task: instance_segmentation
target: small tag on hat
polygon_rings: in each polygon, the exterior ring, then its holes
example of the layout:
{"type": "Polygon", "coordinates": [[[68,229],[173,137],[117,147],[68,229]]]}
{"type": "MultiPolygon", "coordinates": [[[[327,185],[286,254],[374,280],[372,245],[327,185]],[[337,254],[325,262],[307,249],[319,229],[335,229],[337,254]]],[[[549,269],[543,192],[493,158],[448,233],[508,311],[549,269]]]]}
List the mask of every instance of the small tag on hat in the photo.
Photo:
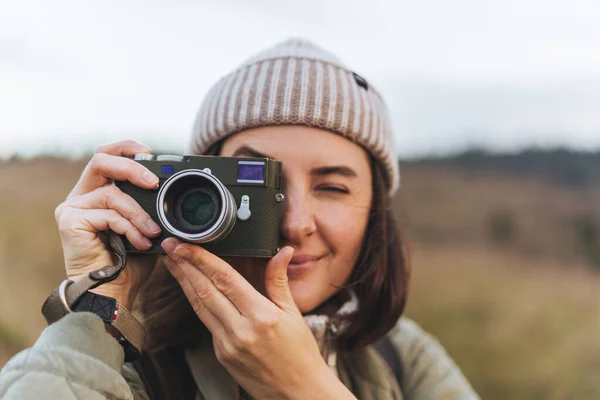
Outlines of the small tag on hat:
{"type": "Polygon", "coordinates": [[[353,72],[353,75],[355,80],[358,85],[366,90],[368,90],[368,84],[366,80],[355,72],[353,72]]]}

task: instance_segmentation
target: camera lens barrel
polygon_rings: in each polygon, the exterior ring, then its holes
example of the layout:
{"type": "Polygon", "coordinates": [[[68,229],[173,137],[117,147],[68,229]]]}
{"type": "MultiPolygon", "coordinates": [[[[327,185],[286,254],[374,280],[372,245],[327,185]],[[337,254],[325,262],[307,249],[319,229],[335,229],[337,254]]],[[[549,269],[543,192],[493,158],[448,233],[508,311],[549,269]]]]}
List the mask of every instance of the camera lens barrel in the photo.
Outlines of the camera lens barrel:
{"type": "Polygon", "coordinates": [[[169,233],[184,240],[195,243],[205,243],[217,241],[227,236],[235,224],[237,206],[233,196],[223,183],[209,172],[197,169],[189,169],[175,174],[165,181],[158,193],[156,206],[159,219],[162,224],[169,233]]]}

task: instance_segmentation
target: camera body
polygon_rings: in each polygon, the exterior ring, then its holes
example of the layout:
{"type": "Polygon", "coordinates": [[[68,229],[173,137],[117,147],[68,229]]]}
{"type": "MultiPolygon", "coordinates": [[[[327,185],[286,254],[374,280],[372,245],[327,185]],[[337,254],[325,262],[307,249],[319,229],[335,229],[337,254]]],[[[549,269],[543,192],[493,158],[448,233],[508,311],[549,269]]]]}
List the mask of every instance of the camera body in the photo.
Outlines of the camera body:
{"type": "Polygon", "coordinates": [[[116,186],[137,201],[140,205],[162,229],[160,237],[150,238],[154,246],[146,251],[136,249],[126,238],[122,237],[128,253],[147,254],[152,253],[165,254],[160,245],[166,237],[176,237],[180,240],[198,244],[217,255],[228,256],[273,257],[278,251],[284,197],[281,191],[281,162],[266,158],[246,158],[213,156],[137,154],[134,159],[159,177],[159,186],[155,189],[143,189],[127,181],[115,181],[116,186]]]}

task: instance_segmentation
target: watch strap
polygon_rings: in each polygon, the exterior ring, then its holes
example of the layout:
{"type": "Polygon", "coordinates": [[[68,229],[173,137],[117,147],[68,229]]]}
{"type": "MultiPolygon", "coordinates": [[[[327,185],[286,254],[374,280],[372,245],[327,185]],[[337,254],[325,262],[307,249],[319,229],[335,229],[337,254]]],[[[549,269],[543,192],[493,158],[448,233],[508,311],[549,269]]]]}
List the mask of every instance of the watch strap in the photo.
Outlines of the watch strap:
{"type": "Polygon", "coordinates": [[[145,339],[146,332],[143,326],[131,313],[127,308],[115,299],[105,296],[90,292],[85,292],[77,301],[73,306],[73,311],[78,312],[86,311],[91,312],[97,315],[106,323],[114,327],[119,332],[122,337],[118,342],[123,346],[125,353],[125,361],[129,362],[140,356],[145,339]]]}
{"type": "Polygon", "coordinates": [[[146,333],[145,329],[126,307],[114,299],[93,293],[88,291],[106,282],[114,280],[124,268],[126,263],[126,251],[121,238],[111,230],[101,236],[103,240],[112,250],[119,260],[118,264],[114,266],[107,266],[75,281],[66,280],[56,289],[51,293],[42,306],[42,313],[49,324],[53,323],[72,311],[88,311],[94,313],[118,330],[122,337],[119,341],[125,352],[125,361],[131,361],[140,355],[144,344],[146,333]]]}

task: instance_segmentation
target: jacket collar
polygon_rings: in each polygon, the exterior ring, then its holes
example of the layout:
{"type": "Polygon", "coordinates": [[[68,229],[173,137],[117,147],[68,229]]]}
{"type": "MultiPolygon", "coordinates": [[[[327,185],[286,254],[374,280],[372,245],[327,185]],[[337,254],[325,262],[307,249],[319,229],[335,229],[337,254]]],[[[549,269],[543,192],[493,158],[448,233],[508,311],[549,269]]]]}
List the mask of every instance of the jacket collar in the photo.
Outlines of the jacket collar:
{"type": "Polygon", "coordinates": [[[229,373],[217,359],[213,347],[212,340],[201,340],[195,347],[188,347],[185,351],[185,357],[193,377],[199,390],[205,399],[235,399],[237,396],[238,388],[236,383],[229,373]]]}

